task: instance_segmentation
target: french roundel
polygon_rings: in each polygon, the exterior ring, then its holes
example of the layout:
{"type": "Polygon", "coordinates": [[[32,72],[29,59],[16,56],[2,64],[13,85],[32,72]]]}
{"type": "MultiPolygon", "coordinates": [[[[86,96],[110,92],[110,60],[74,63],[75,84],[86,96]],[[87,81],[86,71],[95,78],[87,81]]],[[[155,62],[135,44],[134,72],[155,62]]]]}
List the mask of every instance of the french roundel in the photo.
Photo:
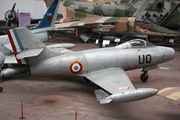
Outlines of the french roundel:
{"type": "Polygon", "coordinates": [[[82,71],[82,67],[83,67],[81,62],[77,61],[73,61],[70,65],[70,71],[74,74],[80,73],[82,71]]]}

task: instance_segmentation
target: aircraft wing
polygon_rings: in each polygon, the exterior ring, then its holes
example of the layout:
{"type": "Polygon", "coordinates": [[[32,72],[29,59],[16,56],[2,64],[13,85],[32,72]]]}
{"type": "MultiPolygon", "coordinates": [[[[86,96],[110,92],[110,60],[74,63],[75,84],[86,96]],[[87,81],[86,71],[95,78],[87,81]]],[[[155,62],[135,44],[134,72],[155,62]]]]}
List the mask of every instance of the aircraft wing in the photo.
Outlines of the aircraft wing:
{"type": "Polygon", "coordinates": [[[61,28],[72,27],[84,26],[86,24],[84,22],[80,21],[73,21],[75,22],[70,22],[59,24],[55,24],[56,29],[57,28],[61,28]]]}
{"type": "Polygon", "coordinates": [[[106,17],[95,15],[85,13],[76,11],[73,11],[67,8],[60,4],[58,11],[57,21],[58,23],[54,25],[56,29],[61,28],[74,28],[74,27],[78,29],[78,28],[91,27],[91,30],[95,30],[92,32],[97,32],[100,30],[104,32],[113,32],[117,33],[124,32],[136,32],[139,34],[155,35],[170,36],[176,36],[180,35],[176,32],[163,27],[161,27],[156,24],[151,22],[145,18],[139,17],[106,17]]]}
{"type": "Polygon", "coordinates": [[[99,86],[108,92],[112,94],[113,94],[125,91],[135,90],[135,88],[128,77],[123,69],[119,68],[109,68],[111,69],[106,69],[96,72],[91,73],[86,76],[86,78],[87,78],[91,81],[99,86]]]}

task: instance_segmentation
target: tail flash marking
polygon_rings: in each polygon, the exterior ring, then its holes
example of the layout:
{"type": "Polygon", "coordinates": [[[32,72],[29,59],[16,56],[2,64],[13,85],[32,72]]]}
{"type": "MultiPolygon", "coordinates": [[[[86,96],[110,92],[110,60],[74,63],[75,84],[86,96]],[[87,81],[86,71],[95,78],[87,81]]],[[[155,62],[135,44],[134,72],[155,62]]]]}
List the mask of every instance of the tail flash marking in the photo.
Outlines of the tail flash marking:
{"type": "Polygon", "coordinates": [[[11,33],[12,31],[12,35],[15,35],[12,37],[14,37],[13,41],[15,44],[17,52],[25,51],[24,50],[24,49],[20,40],[19,36],[16,31],[15,29],[12,29],[11,33]]]}
{"type": "Polygon", "coordinates": [[[59,7],[58,4],[59,6],[59,1],[58,0],[54,0],[48,9],[43,18],[39,24],[36,28],[41,28],[48,27],[54,25],[55,20],[57,16],[57,8],[59,7]]]}
{"type": "Polygon", "coordinates": [[[52,13],[48,13],[50,14],[47,14],[47,22],[50,22],[48,23],[52,22],[52,13]]]}
{"type": "Polygon", "coordinates": [[[17,50],[15,45],[13,41],[14,37],[14,35],[12,38],[12,30],[8,30],[7,33],[12,47],[14,54],[17,54],[17,50]]]}
{"type": "MultiPolygon", "coordinates": [[[[24,50],[24,49],[21,42],[19,37],[15,29],[10,29],[12,30],[8,30],[7,33],[12,47],[13,51],[15,55],[15,56],[20,52],[24,50]]],[[[27,58],[23,59],[17,59],[17,56],[16,59],[19,65],[20,64],[29,64],[29,60],[27,58]]]]}

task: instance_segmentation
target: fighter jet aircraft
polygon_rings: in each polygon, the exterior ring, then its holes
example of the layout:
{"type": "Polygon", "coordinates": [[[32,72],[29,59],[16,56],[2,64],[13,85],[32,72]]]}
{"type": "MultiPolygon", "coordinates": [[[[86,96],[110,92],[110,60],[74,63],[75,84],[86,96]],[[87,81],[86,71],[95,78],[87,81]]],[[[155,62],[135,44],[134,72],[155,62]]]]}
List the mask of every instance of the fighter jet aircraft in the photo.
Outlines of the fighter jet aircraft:
{"type": "MultiPolygon", "coordinates": [[[[36,35],[36,37],[38,37],[42,42],[43,40],[43,42],[48,40],[48,36],[47,31],[53,29],[52,26],[53,26],[55,21],[54,22],[53,18],[56,19],[56,15],[57,11],[56,13],[57,10],[55,10],[59,8],[57,7],[58,3],[58,0],[54,0],[54,1],[49,8],[43,18],[40,23],[36,28],[31,30],[32,33],[36,35]]],[[[8,36],[6,35],[2,35],[4,36],[0,36],[0,42],[1,46],[0,47],[0,51],[4,53],[5,54],[11,54],[12,52],[11,53],[11,48],[7,47],[9,43],[8,36]]]]}
{"type": "Polygon", "coordinates": [[[58,11],[57,23],[58,21],[59,23],[55,24],[56,29],[57,28],[73,28],[77,30],[78,30],[79,34],[81,34],[80,31],[83,30],[95,32],[102,31],[103,33],[107,33],[108,35],[113,34],[113,35],[120,34],[128,32],[140,34],[152,35],[167,36],[178,36],[178,33],[174,31],[170,30],[153,23],[145,18],[141,17],[104,17],[90,14],[82,13],[84,12],[75,11],[68,9],[62,5],[60,3],[58,11]]]}
{"type": "Polygon", "coordinates": [[[84,12],[97,15],[106,16],[120,17],[124,17],[128,16],[130,17],[136,14],[136,16],[140,14],[137,14],[138,10],[141,8],[142,12],[143,11],[149,2],[144,0],[139,0],[134,1],[130,0],[127,2],[84,2],[65,0],[61,0],[61,4],[70,9],[73,10],[77,11],[84,12]]]}
{"type": "Polygon", "coordinates": [[[155,46],[148,42],[143,40],[139,39],[132,40],[115,47],[103,48],[99,49],[95,49],[80,51],[62,55],[59,55],[59,53],[48,48],[26,28],[18,28],[7,31],[14,54],[16,57],[20,67],[14,68],[10,68],[4,69],[1,73],[1,77],[3,76],[4,78],[9,76],[16,72],[25,72],[29,71],[30,75],[43,76],[63,76],[61,75],[70,76],[81,76],[91,81],[103,89],[94,90],[98,101],[102,104],[110,103],[112,101],[121,101],[121,102],[138,100],[146,98],[155,95],[158,91],[152,88],[140,88],[136,89],[133,85],[128,77],[125,72],[127,70],[131,70],[139,68],[143,68],[143,72],[141,76],[142,81],[146,81],[148,78],[148,71],[157,67],[158,64],[168,61],[174,58],[175,54],[174,49],[167,47],[155,46]]]}
{"type": "Polygon", "coordinates": [[[162,26],[169,28],[169,29],[178,30],[180,26],[179,22],[180,12],[179,8],[180,4],[179,0],[150,0],[152,1],[144,0],[129,0],[128,2],[114,3],[115,4],[108,2],[82,2],[66,0],[61,0],[61,4],[62,4],[66,7],[72,10],[84,12],[97,15],[106,16],[122,17],[129,16],[129,17],[134,16],[140,16],[145,15],[146,17],[147,18],[151,20],[155,23],[162,26]]]}

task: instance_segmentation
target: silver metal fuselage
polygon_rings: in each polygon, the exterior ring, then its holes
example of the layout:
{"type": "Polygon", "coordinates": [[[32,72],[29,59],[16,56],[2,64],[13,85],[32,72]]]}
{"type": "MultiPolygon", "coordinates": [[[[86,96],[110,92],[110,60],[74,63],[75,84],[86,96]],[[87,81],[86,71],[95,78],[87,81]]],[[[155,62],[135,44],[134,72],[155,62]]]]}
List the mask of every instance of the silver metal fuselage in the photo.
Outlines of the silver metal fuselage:
{"type": "Polygon", "coordinates": [[[59,76],[63,75],[72,76],[84,76],[88,74],[88,73],[97,72],[100,70],[111,68],[122,68],[125,70],[130,70],[140,68],[144,68],[154,66],[158,65],[157,64],[165,62],[174,58],[175,53],[174,49],[166,47],[154,46],[153,47],[143,48],[136,48],[124,49],[117,47],[110,48],[94,49],[71,53],[47,59],[36,64],[30,66],[31,74],[33,75],[42,76],[59,76]],[[72,62],[77,61],[80,65],[76,68],[72,68],[72,62]],[[80,69],[79,72],[72,72],[72,69],[80,69]]]}

